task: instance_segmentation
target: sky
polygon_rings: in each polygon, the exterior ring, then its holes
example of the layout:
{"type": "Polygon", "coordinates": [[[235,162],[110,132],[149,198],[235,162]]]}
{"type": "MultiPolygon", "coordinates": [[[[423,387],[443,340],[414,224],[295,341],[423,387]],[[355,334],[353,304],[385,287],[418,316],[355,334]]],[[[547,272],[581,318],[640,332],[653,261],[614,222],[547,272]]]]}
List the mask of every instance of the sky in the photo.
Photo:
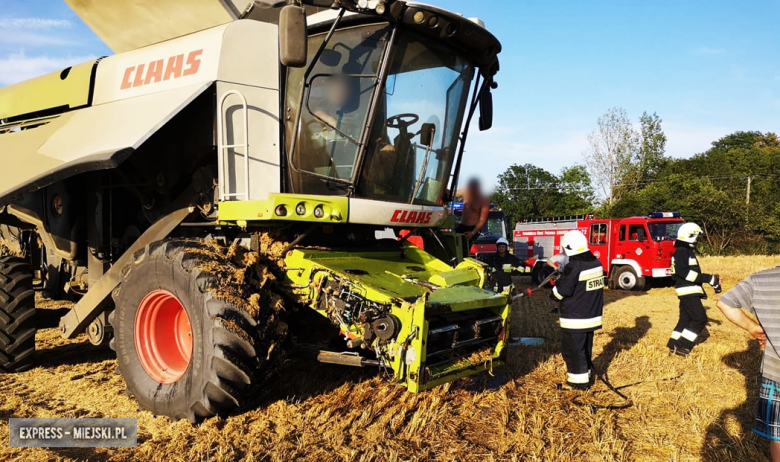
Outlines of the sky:
{"type": "MultiPolygon", "coordinates": [[[[612,107],[624,107],[635,123],[644,111],[660,115],[667,138],[667,154],[673,157],[687,157],[707,150],[711,142],[737,130],[780,131],[780,19],[780,1],[662,0],[644,2],[625,0],[555,1],[497,0],[424,0],[468,17],[479,17],[502,42],[501,65],[495,97],[494,129],[483,133],[471,130],[462,176],[478,176],[489,186],[495,185],[497,176],[511,165],[530,163],[557,174],[563,168],[582,163],[588,134],[595,129],[597,118],[612,107]]],[[[112,53],[61,0],[0,0],[0,87],[112,53]]]]}

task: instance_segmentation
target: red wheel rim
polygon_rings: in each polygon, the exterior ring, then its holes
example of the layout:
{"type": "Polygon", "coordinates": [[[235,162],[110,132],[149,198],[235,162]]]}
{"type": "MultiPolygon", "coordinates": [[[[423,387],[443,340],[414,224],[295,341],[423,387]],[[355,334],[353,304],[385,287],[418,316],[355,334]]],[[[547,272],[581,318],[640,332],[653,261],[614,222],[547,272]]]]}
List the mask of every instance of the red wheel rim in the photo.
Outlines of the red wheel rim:
{"type": "Polygon", "coordinates": [[[149,376],[159,383],[168,384],[178,381],[185,373],[192,357],[193,335],[189,318],[183,305],[176,296],[165,290],[155,290],[146,295],[139,305],[135,319],[135,347],[142,366],[149,376]]]}

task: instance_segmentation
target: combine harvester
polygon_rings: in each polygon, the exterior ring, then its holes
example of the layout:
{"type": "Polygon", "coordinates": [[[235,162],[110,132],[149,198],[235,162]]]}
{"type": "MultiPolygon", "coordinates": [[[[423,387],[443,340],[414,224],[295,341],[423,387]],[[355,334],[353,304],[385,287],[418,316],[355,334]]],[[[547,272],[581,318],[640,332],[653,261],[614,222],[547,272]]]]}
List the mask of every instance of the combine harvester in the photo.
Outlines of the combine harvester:
{"type": "Polygon", "coordinates": [[[481,131],[492,125],[492,95],[501,44],[480,22],[435,7],[398,0],[304,0],[305,7],[320,12],[307,17],[305,8],[277,1],[203,0],[172,1],[66,0],[88,25],[118,54],[82,64],[0,90],[0,238],[15,256],[0,258],[0,371],[23,371],[33,366],[35,323],[34,290],[49,298],[77,301],[58,326],[65,339],[86,332],[94,345],[111,344],[129,393],[154,414],[194,421],[232,411],[270,387],[292,338],[303,342],[324,330],[305,316],[308,311],[363,354],[320,351],[322,362],[391,369],[395,381],[413,393],[500,365],[509,323],[508,296],[485,290],[486,268],[477,260],[458,261],[460,238],[441,230],[453,227],[441,198],[456,188],[469,125],[477,112],[481,131]],[[423,238],[425,251],[405,241],[380,239],[387,227],[423,238]]]}

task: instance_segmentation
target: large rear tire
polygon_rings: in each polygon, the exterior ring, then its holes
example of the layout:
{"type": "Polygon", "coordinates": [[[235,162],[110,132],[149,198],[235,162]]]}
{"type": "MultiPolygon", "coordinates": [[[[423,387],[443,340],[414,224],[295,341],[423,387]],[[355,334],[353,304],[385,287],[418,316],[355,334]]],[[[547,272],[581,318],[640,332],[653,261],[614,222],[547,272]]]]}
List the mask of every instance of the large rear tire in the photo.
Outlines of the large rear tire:
{"type": "Polygon", "coordinates": [[[127,384],[128,392],[137,399],[141,407],[174,420],[185,419],[195,422],[216,415],[224,415],[243,405],[249,398],[262,395],[283,357],[281,346],[285,333],[281,330],[277,314],[271,306],[269,297],[251,296],[261,291],[249,283],[252,268],[241,268],[215,246],[196,240],[167,240],[151,244],[134,255],[134,261],[123,269],[121,285],[113,293],[116,309],[110,318],[116,335],[110,346],[117,352],[119,369],[127,384]]]}
{"type": "Polygon", "coordinates": [[[33,366],[36,333],[35,318],[36,311],[35,307],[32,270],[26,261],[17,257],[6,256],[0,258],[0,372],[8,373],[25,371],[33,366]]]}

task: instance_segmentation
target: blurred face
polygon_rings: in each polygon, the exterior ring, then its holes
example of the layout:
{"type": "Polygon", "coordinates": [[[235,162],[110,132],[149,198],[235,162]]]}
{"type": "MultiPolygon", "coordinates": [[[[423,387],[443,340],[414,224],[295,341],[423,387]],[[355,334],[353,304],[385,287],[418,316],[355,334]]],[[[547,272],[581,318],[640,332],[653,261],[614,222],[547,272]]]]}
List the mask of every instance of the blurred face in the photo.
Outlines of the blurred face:
{"type": "Polygon", "coordinates": [[[334,78],[330,87],[328,97],[329,102],[335,107],[340,108],[345,105],[348,97],[348,86],[346,80],[342,78],[334,78]]]}
{"type": "Polygon", "coordinates": [[[497,244],[497,252],[501,255],[502,255],[506,254],[507,250],[507,246],[503,244],[499,244],[498,246],[497,244]]]}
{"type": "Polygon", "coordinates": [[[481,189],[480,185],[478,181],[473,180],[468,183],[467,188],[471,196],[479,195],[481,193],[481,189]]]}

